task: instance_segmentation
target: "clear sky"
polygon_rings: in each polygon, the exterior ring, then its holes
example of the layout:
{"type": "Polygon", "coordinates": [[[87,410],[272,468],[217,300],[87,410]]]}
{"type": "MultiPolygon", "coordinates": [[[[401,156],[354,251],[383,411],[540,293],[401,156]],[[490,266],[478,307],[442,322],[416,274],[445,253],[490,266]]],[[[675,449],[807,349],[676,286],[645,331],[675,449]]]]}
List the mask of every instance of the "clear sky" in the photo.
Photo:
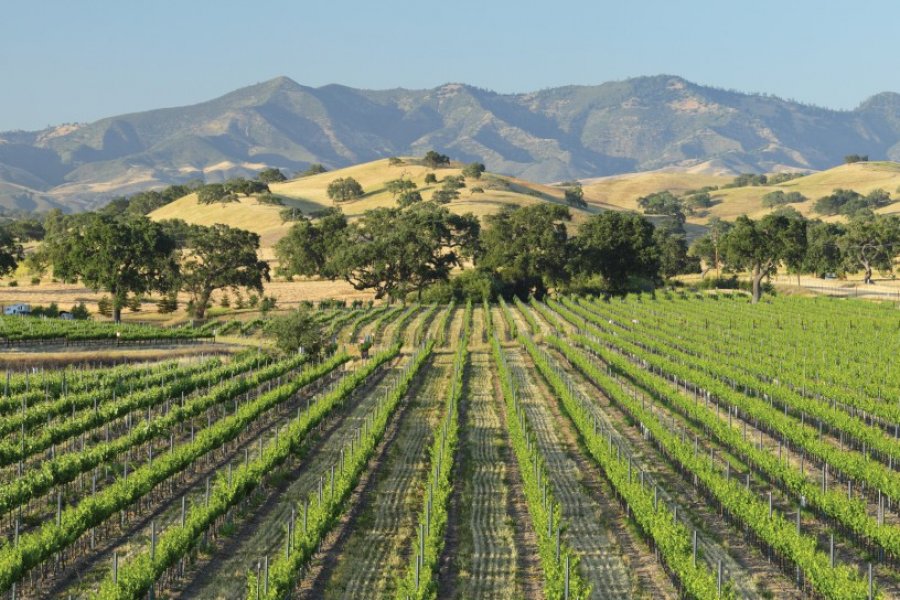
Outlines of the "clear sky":
{"type": "Polygon", "coordinates": [[[122,113],[198,102],[281,74],[313,87],[334,82],[362,88],[425,88],[448,82],[463,82],[502,92],[519,92],[569,84],[593,84],[640,75],[674,74],[702,84],[772,94],[834,108],[850,108],[879,91],[900,91],[900,51],[897,44],[900,1],[876,0],[863,3],[826,0],[736,0],[502,1],[488,0],[394,1],[300,0],[239,2],[231,0],[1,0],[0,5],[0,130],[35,129],[64,122],[82,122],[122,113]]]}

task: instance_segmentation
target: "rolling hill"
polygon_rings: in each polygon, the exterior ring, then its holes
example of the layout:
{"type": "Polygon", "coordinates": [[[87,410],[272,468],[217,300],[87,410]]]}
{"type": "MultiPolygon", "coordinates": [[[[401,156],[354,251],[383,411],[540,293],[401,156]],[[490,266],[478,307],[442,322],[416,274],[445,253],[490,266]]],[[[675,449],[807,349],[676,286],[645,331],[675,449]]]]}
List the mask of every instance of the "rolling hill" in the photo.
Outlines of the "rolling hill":
{"type": "MultiPolygon", "coordinates": [[[[283,200],[284,206],[260,204],[254,197],[242,198],[236,203],[203,205],[198,203],[196,194],[190,194],[156,210],[149,216],[155,220],[181,219],[191,223],[205,225],[220,223],[253,231],[261,236],[262,254],[264,258],[272,258],[272,247],[287,231],[292,223],[282,223],[280,212],[284,207],[294,207],[306,214],[333,206],[326,192],[329,183],[337,177],[352,177],[360,182],[366,194],[360,199],[338,203],[340,209],[352,219],[369,209],[395,205],[395,199],[384,187],[385,182],[402,177],[412,180],[425,200],[429,199],[446,176],[462,174],[461,166],[434,169],[421,165],[416,158],[404,158],[403,164],[393,165],[386,159],[378,160],[324,173],[270,185],[271,191],[283,200]],[[435,173],[440,183],[426,185],[425,176],[429,173],[435,173]]],[[[565,204],[562,188],[487,172],[478,180],[466,179],[466,188],[460,190],[460,197],[446,205],[455,213],[472,213],[480,217],[493,213],[508,205],[527,205],[542,202],[565,204]]],[[[586,210],[573,209],[573,223],[578,224],[600,208],[590,208],[586,210]]]]}
{"type": "Polygon", "coordinates": [[[731,220],[742,214],[759,217],[773,210],[763,205],[762,197],[771,191],[798,192],[807,198],[805,202],[789,205],[808,217],[820,217],[812,209],[816,200],[838,188],[849,189],[865,194],[879,188],[889,193],[898,201],[877,211],[881,213],[900,213],[900,163],[884,161],[853,163],[814,173],[776,185],[756,186],[722,189],[723,185],[732,181],[734,177],[701,173],[659,171],[587,180],[583,181],[586,201],[598,207],[637,210],[637,198],[651,193],[666,190],[679,194],[706,186],[717,186],[721,188],[710,193],[715,205],[702,213],[688,217],[688,222],[697,225],[704,225],[713,217],[731,220]]]}
{"type": "Polygon", "coordinates": [[[118,195],[196,178],[212,181],[252,174],[269,165],[293,173],[316,161],[334,169],[397,155],[421,155],[431,147],[462,161],[482,160],[491,171],[542,183],[673,167],[692,168],[703,165],[717,173],[768,172],[789,169],[820,170],[839,164],[846,153],[864,153],[875,159],[900,159],[900,94],[880,93],[851,111],[834,111],[758,94],[747,94],[698,85],[675,76],[663,75],[587,86],[569,86],[519,94],[500,94],[462,84],[449,84],[428,90],[362,90],[336,85],[312,88],[282,77],[241,89],[201,104],[116,116],[88,124],[70,124],[33,132],[0,132],[0,207],[38,210],[56,206],[77,210],[97,206],[118,195]]]}

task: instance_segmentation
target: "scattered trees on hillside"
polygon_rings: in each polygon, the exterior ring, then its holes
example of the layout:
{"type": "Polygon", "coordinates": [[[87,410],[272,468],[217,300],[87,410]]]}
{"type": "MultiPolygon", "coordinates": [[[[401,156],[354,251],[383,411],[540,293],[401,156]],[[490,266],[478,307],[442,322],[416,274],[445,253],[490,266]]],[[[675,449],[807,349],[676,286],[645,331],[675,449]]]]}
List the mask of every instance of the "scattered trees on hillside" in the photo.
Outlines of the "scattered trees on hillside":
{"type": "Polygon", "coordinates": [[[724,188],[731,188],[766,185],[768,182],[768,177],[764,174],[744,173],[735,177],[732,182],[729,183],[722,186],[724,188]]]}
{"type": "Polygon", "coordinates": [[[869,155],[850,154],[844,157],[845,164],[850,164],[858,162],[867,162],[869,159],[869,155]]]}
{"type": "Polygon", "coordinates": [[[775,173],[767,176],[767,185],[775,185],[806,176],[809,173],[801,172],[781,172],[779,173],[775,173]]]}
{"type": "Polygon", "coordinates": [[[437,168],[449,166],[450,162],[450,158],[446,155],[440,153],[434,150],[430,150],[423,156],[423,163],[427,166],[433,168],[437,168]]]}
{"type": "Polygon", "coordinates": [[[459,198],[459,192],[454,189],[440,189],[433,192],[431,197],[431,201],[437,204],[446,204],[459,198]]]}
{"type": "Polygon", "coordinates": [[[241,177],[237,177],[227,181],[223,184],[226,192],[237,195],[239,194],[248,197],[255,194],[269,193],[270,191],[268,184],[262,181],[254,180],[248,180],[241,177]]]}
{"type": "Polygon", "coordinates": [[[484,164],[477,162],[467,164],[462,171],[462,175],[467,178],[476,179],[480,179],[481,175],[485,172],[486,168],[484,164]]]}
{"type": "Polygon", "coordinates": [[[269,183],[276,183],[286,181],[287,178],[282,171],[277,168],[268,168],[257,174],[257,179],[261,182],[268,184],[269,183]]]}
{"type": "Polygon", "coordinates": [[[417,189],[417,184],[411,180],[405,177],[400,177],[400,178],[388,181],[385,184],[385,188],[394,198],[417,189]]]}
{"type": "Polygon", "coordinates": [[[681,200],[669,191],[661,191],[638,198],[637,203],[643,209],[645,214],[652,215],[659,215],[669,217],[678,223],[683,224],[686,219],[681,200]]]}
{"type": "Polygon", "coordinates": [[[225,203],[238,202],[237,196],[228,190],[224,184],[216,183],[203,185],[197,192],[198,203],[202,204],[225,203]]]}
{"type": "Polygon", "coordinates": [[[573,207],[580,208],[585,208],[588,206],[586,201],[584,199],[584,192],[580,183],[577,182],[573,185],[569,186],[564,189],[564,198],[567,204],[573,207]]]}
{"type": "Polygon", "coordinates": [[[856,191],[848,189],[835,189],[832,193],[817,200],[813,208],[815,212],[825,215],[843,215],[852,217],[862,212],[868,212],[887,205],[891,203],[890,194],[882,189],[873,190],[864,196],[856,191]]]}
{"type": "Polygon", "coordinates": [[[764,194],[762,198],[762,204],[766,207],[775,207],[804,202],[807,198],[797,191],[786,192],[778,190],[764,194]]]}
{"type": "Polygon", "coordinates": [[[359,198],[364,195],[364,190],[357,180],[351,177],[338,178],[330,182],[327,188],[327,195],[334,202],[341,202],[359,198]]]}
{"type": "Polygon", "coordinates": [[[302,171],[297,173],[296,177],[306,177],[315,175],[327,172],[328,170],[325,166],[319,163],[311,163],[308,168],[302,171]]]}
{"type": "Polygon", "coordinates": [[[423,201],[421,193],[415,190],[407,191],[408,192],[401,193],[397,199],[398,206],[402,208],[407,207],[413,204],[418,203],[423,201]]]}

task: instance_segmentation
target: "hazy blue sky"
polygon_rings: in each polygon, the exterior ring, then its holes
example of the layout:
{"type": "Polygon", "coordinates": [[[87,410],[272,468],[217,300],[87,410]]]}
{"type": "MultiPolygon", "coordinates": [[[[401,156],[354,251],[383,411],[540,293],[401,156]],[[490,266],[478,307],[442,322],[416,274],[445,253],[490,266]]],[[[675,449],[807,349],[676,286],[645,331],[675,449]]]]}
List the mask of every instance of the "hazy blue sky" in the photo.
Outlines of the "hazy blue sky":
{"type": "Polygon", "coordinates": [[[448,82],[464,82],[502,92],[518,92],[568,84],[593,84],[640,75],[677,74],[702,84],[773,94],[835,108],[851,108],[876,91],[900,91],[900,54],[897,43],[900,3],[885,0],[862,3],[823,1],[658,0],[503,2],[487,0],[346,1],[112,0],[1,0],[0,5],[0,130],[41,128],[49,124],[91,120],[120,113],[198,102],[281,74],[311,86],[336,83],[369,88],[426,88],[448,82]]]}

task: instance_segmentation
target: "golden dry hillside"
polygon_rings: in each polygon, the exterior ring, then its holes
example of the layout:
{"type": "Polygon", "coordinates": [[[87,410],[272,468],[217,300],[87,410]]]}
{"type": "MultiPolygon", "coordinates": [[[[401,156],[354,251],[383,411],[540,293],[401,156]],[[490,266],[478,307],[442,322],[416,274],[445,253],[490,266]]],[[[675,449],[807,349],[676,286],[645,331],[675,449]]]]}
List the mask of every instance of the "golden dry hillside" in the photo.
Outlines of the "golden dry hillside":
{"type": "MultiPolygon", "coordinates": [[[[361,184],[366,194],[362,198],[336,204],[351,218],[359,216],[366,210],[395,205],[395,198],[384,188],[387,181],[403,177],[414,181],[426,201],[441,187],[441,181],[449,175],[461,175],[462,169],[459,165],[449,168],[432,169],[419,163],[417,159],[405,158],[402,164],[393,165],[386,159],[270,185],[271,192],[282,199],[286,207],[294,207],[307,214],[334,205],[327,195],[327,188],[330,182],[339,177],[352,177],[361,184]],[[434,172],[438,180],[438,184],[425,184],[425,176],[434,172]]],[[[150,216],[155,220],[182,219],[190,223],[206,225],[221,223],[260,233],[263,258],[271,258],[271,247],[290,229],[290,223],[282,223],[280,212],[285,207],[259,204],[255,198],[243,198],[237,203],[202,205],[197,202],[196,194],[191,194],[153,212],[150,216]]],[[[512,177],[486,173],[479,179],[466,179],[466,188],[460,190],[460,197],[446,206],[456,213],[470,212],[480,217],[493,213],[508,205],[526,205],[542,202],[565,204],[563,190],[557,187],[530,182],[512,177]]],[[[578,224],[597,208],[586,211],[573,209],[573,221],[578,224]]]]}
{"type": "Polygon", "coordinates": [[[878,211],[882,213],[900,213],[900,163],[881,161],[847,164],[775,185],[720,189],[732,180],[732,176],[685,172],[657,171],[616,176],[585,181],[585,200],[594,206],[632,210],[637,210],[637,199],[650,193],[668,190],[678,195],[690,190],[710,186],[720,186],[711,195],[716,205],[700,214],[688,217],[688,222],[697,225],[706,224],[712,216],[730,220],[742,214],[758,217],[772,211],[761,203],[763,196],[772,191],[799,192],[808,199],[804,202],[790,205],[808,217],[818,216],[812,210],[816,200],[838,188],[851,189],[864,195],[881,187],[899,201],[878,211]]]}

